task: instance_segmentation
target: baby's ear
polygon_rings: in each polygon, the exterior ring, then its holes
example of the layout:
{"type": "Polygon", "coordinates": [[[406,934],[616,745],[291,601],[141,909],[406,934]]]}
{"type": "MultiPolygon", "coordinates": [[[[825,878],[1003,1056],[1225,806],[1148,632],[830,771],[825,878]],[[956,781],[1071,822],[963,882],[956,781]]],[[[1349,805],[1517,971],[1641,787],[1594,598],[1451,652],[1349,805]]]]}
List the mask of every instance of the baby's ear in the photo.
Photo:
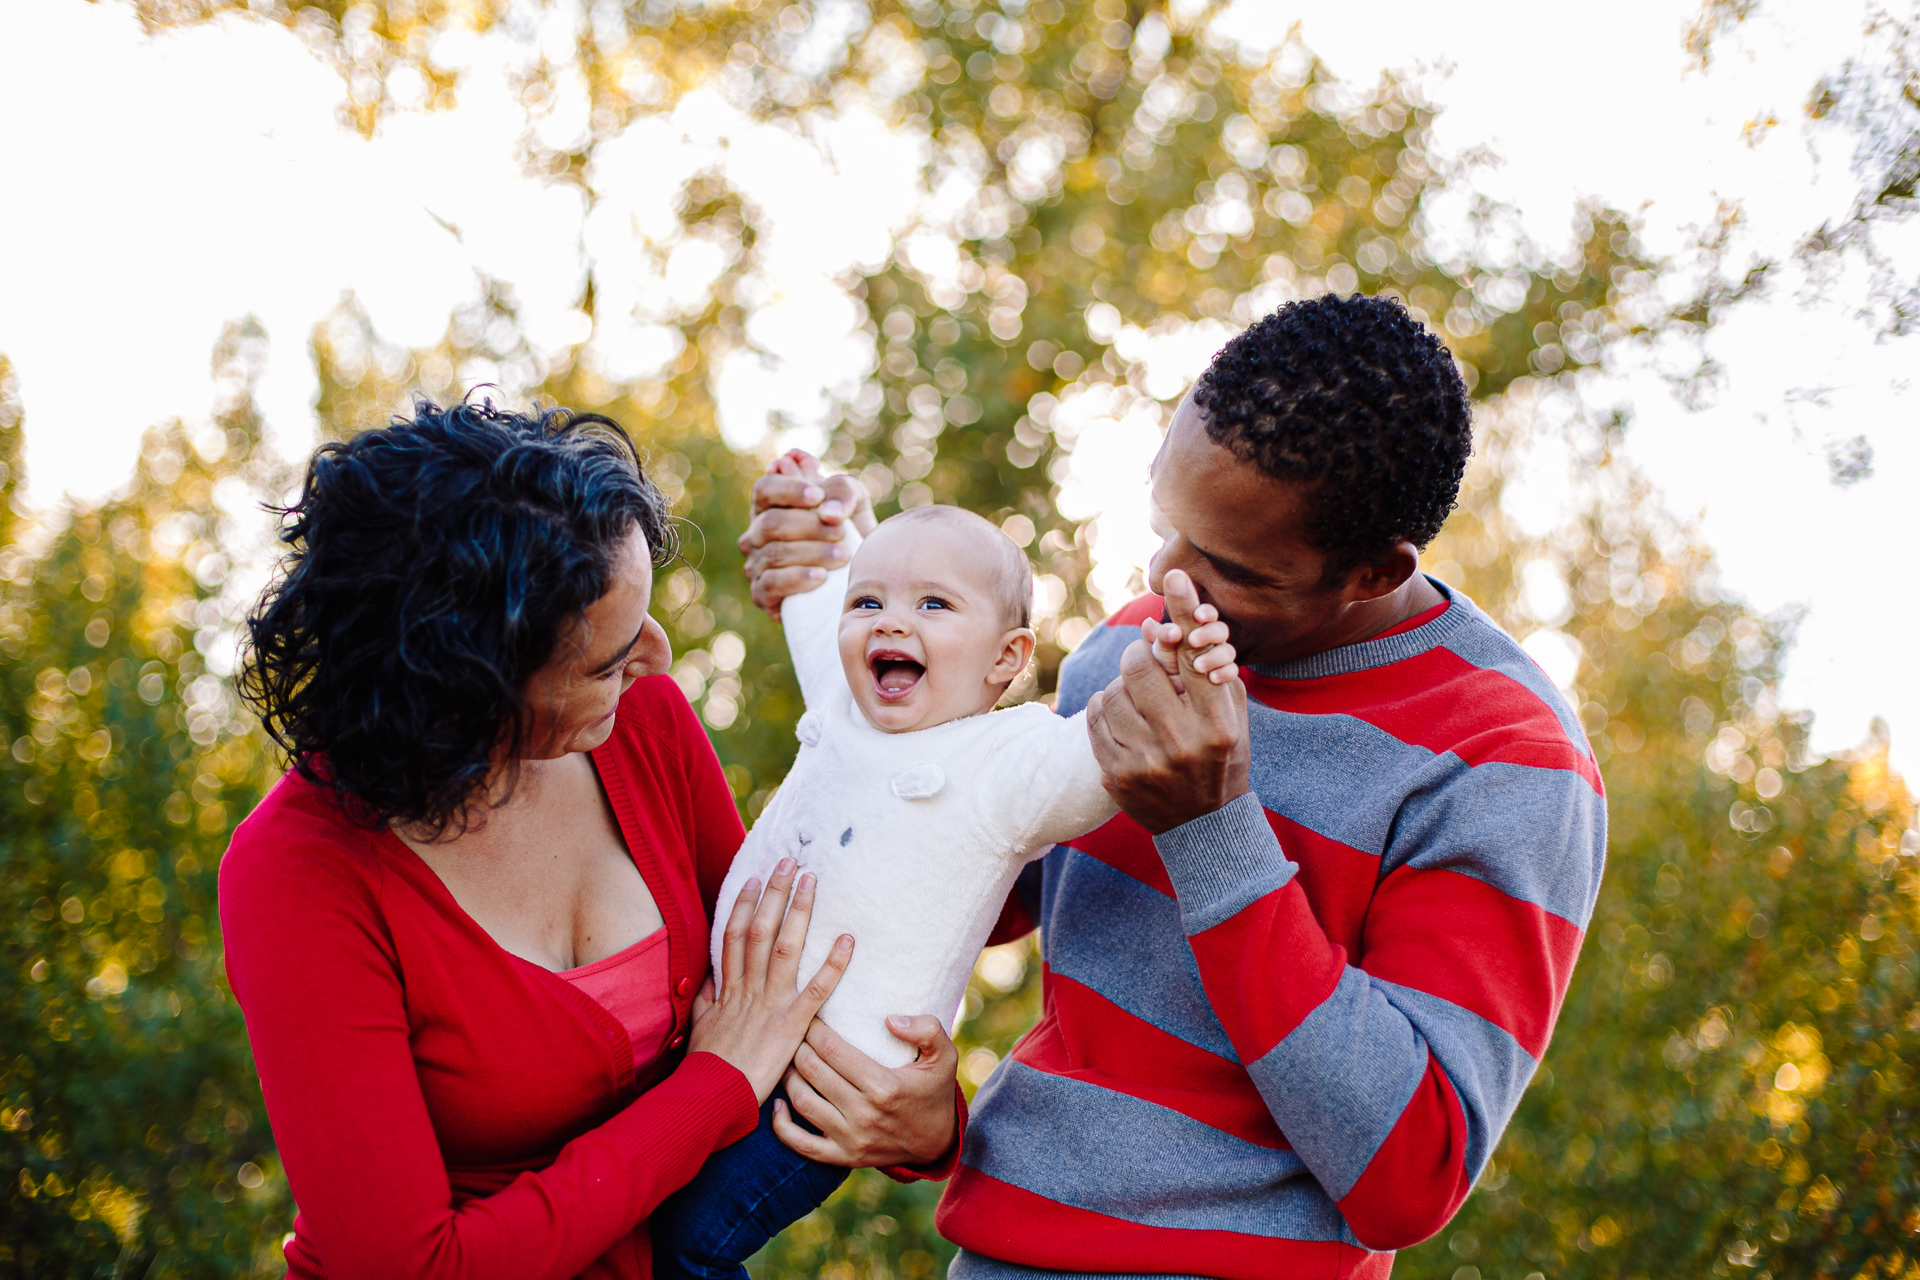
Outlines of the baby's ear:
{"type": "Polygon", "coordinates": [[[1001,652],[990,673],[989,682],[998,684],[1012,681],[1020,676],[1031,660],[1037,641],[1035,633],[1030,627],[1020,627],[1009,630],[1003,637],[1001,652]]]}

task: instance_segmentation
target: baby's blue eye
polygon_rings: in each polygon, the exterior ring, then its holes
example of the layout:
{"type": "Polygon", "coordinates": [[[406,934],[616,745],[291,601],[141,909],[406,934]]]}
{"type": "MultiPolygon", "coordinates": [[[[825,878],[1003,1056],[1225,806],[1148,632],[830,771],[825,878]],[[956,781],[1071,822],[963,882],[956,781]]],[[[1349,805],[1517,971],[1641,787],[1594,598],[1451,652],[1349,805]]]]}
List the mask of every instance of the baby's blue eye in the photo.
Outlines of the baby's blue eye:
{"type": "Polygon", "coordinates": [[[943,600],[936,598],[929,598],[922,601],[922,607],[932,609],[946,609],[951,608],[949,604],[943,600]]]}
{"type": "Polygon", "coordinates": [[[878,601],[871,597],[862,597],[852,602],[848,607],[852,609],[876,609],[880,607],[878,601]]]}

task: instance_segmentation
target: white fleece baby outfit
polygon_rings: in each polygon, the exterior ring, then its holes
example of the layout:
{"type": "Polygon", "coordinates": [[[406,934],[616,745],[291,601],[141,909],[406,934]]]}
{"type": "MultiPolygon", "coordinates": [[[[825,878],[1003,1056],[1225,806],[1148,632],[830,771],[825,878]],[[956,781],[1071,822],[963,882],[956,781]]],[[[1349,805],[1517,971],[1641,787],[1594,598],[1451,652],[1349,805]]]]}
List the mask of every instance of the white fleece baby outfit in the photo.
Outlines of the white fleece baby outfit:
{"type": "MultiPolygon", "coordinates": [[[[1101,784],[1083,713],[1064,719],[1036,703],[975,715],[921,730],[889,734],[872,727],[853,699],[838,653],[837,633],[849,579],[845,568],[782,605],[785,633],[807,708],[797,730],[801,745],[794,765],[747,836],[721,888],[714,919],[725,922],[746,879],[767,880],[783,855],[818,877],[817,898],[799,970],[800,984],[812,976],[842,932],[856,939],[852,962],[820,1015],[845,1039],[887,1067],[905,1065],[916,1053],[884,1027],[888,1015],[935,1014],[950,1035],[968,978],[1022,866],[1055,844],[1100,826],[1119,810],[1101,784]]],[[[711,942],[714,973],[718,981],[723,930],[715,928],[711,942]]]]}

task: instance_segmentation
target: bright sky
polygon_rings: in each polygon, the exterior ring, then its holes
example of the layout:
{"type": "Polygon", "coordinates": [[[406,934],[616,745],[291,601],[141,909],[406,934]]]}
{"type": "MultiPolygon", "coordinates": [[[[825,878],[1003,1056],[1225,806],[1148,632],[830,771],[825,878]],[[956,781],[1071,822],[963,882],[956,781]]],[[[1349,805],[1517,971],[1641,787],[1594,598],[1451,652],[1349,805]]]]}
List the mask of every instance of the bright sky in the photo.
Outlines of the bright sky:
{"type": "MultiPolygon", "coordinates": [[[[646,284],[633,230],[667,236],[673,186],[725,137],[728,176],[771,212],[768,302],[754,333],[784,364],[731,366],[722,389],[724,427],[735,442],[754,443],[776,404],[801,420],[824,406],[823,388],[854,386],[866,357],[832,273],[886,253],[889,230],[911,215],[910,148],[854,121],[834,136],[832,166],[800,157],[772,130],[743,125],[710,99],[688,104],[672,123],[635,131],[606,153],[604,209],[584,222],[578,197],[524,177],[513,155],[518,109],[481,69],[454,113],[397,116],[369,143],[335,124],[340,81],[281,28],[242,22],[146,38],[124,4],[13,0],[0,7],[0,47],[17,53],[0,83],[0,167],[11,187],[0,207],[0,349],[15,361],[28,413],[31,500],[105,493],[125,481],[143,427],[172,416],[201,417],[212,399],[207,357],[224,322],[252,312],[275,340],[261,398],[282,449],[297,456],[310,438],[312,378],[304,344],[313,325],[352,290],[388,341],[431,343],[483,270],[514,285],[536,347],[559,348],[581,331],[575,303],[590,248],[602,281],[597,357],[610,374],[635,373],[672,354],[645,318],[698,291],[721,264],[705,245],[681,245],[663,281],[646,284]]],[[[1576,199],[1594,195],[1640,213],[1656,250],[1678,250],[1724,198],[1744,204],[1748,244],[1779,254],[1804,230],[1844,210],[1854,190],[1845,138],[1810,132],[1799,110],[1811,85],[1860,46],[1862,5],[1768,0],[1704,75],[1688,70],[1680,36],[1697,0],[1625,0],[1602,8],[1559,0],[1485,0],[1467,8],[1388,0],[1365,6],[1247,0],[1240,9],[1248,36],[1274,38],[1293,22],[1338,75],[1368,82],[1384,67],[1433,70],[1443,150],[1489,147],[1504,159],[1479,182],[1517,207],[1535,238],[1562,244],[1576,199]],[[1772,112],[1782,123],[1749,146],[1741,125],[1772,112]]],[[[1829,749],[1858,744],[1876,714],[1892,722],[1896,763],[1920,767],[1920,686],[1907,667],[1920,610],[1906,558],[1920,542],[1920,401],[1911,387],[1920,340],[1876,342],[1841,286],[1809,302],[1791,291],[1739,311],[1710,339],[1725,380],[1707,409],[1687,411],[1651,373],[1623,370],[1595,399],[1632,408],[1629,451],[1720,552],[1726,584],[1761,608],[1806,607],[1784,701],[1816,711],[1815,743],[1829,749]],[[1843,490],[1830,483],[1825,446],[1862,433],[1874,451],[1874,476],[1843,490]]],[[[1110,424],[1099,450],[1083,451],[1072,502],[1108,511],[1101,581],[1112,585],[1141,551],[1139,481],[1158,435],[1151,420],[1110,424]]],[[[1549,521],[1563,488],[1547,468],[1518,505],[1549,521]]],[[[1198,333],[1168,361],[1195,370],[1221,335],[1198,333]]],[[[1911,275],[1920,272],[1920,219],[1895,246],[1911,275]]]]}

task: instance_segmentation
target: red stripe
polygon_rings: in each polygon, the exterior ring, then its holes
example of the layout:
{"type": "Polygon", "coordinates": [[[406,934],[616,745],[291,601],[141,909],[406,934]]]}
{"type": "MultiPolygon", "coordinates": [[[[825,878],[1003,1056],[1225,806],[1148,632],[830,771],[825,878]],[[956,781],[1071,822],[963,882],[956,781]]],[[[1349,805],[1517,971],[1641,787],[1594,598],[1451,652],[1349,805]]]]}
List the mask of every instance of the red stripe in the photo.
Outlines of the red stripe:
{"type": "Polygon", "coordinates": [[[1464,1112],[1450,1081],[1430,1058],[1424,1080],[1359,1180],[1337,1204],[1357,1238],[1375,1250],[1405,1249],[1437,1233],[1460,1207],[1472,1187],[1464,1168],[1468,1132],[1464,1112]]]}
{"type": "Polygon", "coordinates": [[[1328,1280],[1385,1280],[1393,1257],[1371,1253],[1334,1241],[1292,1241],[1231,1232],[1148,1226],[1058,1203],[963,1165],[940,1202],[935,1225],[942,1236],[973,1252],[1019,1265],[1057,1270],[1108,1272],[1203,1274],[1231,1280],[1270,1280],[1274,1277],[1324,1277],[1328,1280]]]}
{"type": "Polygon", "coordinates": [[[1581,945],[1583,931],[1566,920],[1470,876],[1444,869],[1400,868],[1383,879],[1376,894],[1378,918],[1395,922],[1369,941],[1365,967],[1369,974],[1422,991],[1468,1010],[1509,1032],[1538,1061],[1546,1048],[1581,945]]]}
{"type": "Polygon", "coordinates": [[[1328,941],[1296,877],[1221,923],[1189,938],[1210,1003],[1243,1062],[1254,1062],[1274,1047],[1331,994],[1346,968],[1346,949],[1328,941]]]}
{"type": "Polygon", "coordinates": [[[1475,666],[1447,649],[1437,647],[1387,667],[1308,680],[1277,680],[1242,668],[1242,678],[1250,695],[1275,710],[1298,714],[1344,714],[1362,720],[1405,742],[1439,753],[1451,751],[1470,766],[1497,761],[1579,773],[1599,794],[1603,787],[1591,757],[1568,737],[1549,705],[1516,680],[1500,672],[1475,666]]]}
{"type": "Polygon", "coordinates": [[[1268,809],[1263,811],[1286,856],[1300,866],[1297,877],[1314,914],[1331,941],[1347,949],[1358,963],[1364,928],[1378,873],[1379,858],[1327,837],[1268,809]]]}
{"type": "Polygon", "coordinates": [[[1150,834],[1123,813],[1116,816],[1095,830],[1066,842],[1071,847],[1090,856],[1171,898],[1177,896],[1150,834]]]}
{"type": "Polygon", "coordinates": [[[1014,1059],[1055,1076],[1081,1081],[1173,1110],[1246,1142],[1272,1149],[1290,1149],[1241,1064],[1203,1050],[1138,1018],[1082,984],[1046,970],[1047,1016],[1015,1047],[1014,1059]]]}
{"type": "Polygon", "coordinates": [[[1138,628],[1141,623],[1149,619],[1158,619],[1164,616],[1165,608],[1163,598],[1149,594],[1135,599],[1110,616],[1105,623],[1106,627],[1129,626],[1138,628]]]}

